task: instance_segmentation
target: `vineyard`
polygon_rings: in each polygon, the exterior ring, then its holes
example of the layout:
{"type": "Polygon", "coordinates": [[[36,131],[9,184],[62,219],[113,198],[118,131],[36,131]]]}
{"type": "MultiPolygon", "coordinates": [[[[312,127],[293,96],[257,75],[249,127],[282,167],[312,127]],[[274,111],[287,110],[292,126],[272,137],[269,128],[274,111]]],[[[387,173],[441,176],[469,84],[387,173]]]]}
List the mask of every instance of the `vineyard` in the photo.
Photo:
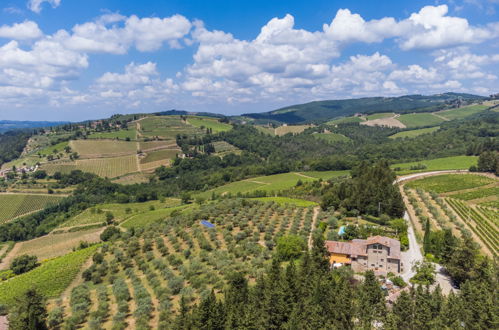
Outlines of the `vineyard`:
{"type": "Polygon", "coordinates": [[[34,211],[40,210],[51,204],[56,204],[61,198],[61,197],[49,195],[23,194],[0,194],[0,223],[6,222],[15,218],[34,211]]]}
{"type": "MultiPolygon", "coordinates": [[[[93,259],[95,263],[82,274],[85,282],[72,290],[69,302],[59,301],[50,313],[58,313],[64,316],[65,326],[89,328],[99,324],[102,328],[156,328],[161,324],[169,323],[172,313],[178,313],[180,298],[187,304],[193,304],[213,289],[218,293],[224,286],[227,275],[235,271],[241,271],[252,281],[262,273],[269,262],[277,237],[287,234],[297,234],[305,243],[312,229],[314,209],[243,200],[227,200],[217,204],[207,204],[194,211],[151,225],[144,231],[112,245],[105,245],[93,259]],[[201,225],[200,220],[207,220],[214,224],[214,229],[201,225]]],[[[319,219],[325,218],[328,214],[318,214],[319,219]]]]}
{"type": "Polygon", "coordinates": [[[498,230],[499,222],[499,212],[497,208],[474,203],[484,198],[497,197],[497,183],[494,179],[482,176],[469,174],[467,175],[441,175],[413,181],[405,185],[403,190],[408,199],[411,208],[419,222],[415,227],[421,238],[424,225],[428,219],[433,228],[439,229],[450,228],[456,233],[471,235],[481,245],[483,252],[496,257],[499,250],[499,234],[498,230]]]}
{"type": "Polygon", "coordinates": [[[199,128],[190,125],[181,119],[180,116],[155,116],[153,117],[148,117],[144,119],[140,120],[140,127],[141,129],[140,134],[145,137],[158,137],[164,139],[171,140],[175,140],[177,134],[192,135],[201,135],[205,133],[204,131],[199,128]]]}
{"type": "Polygon", "coordinates": [[[214,133],[222,132],[231,130],[232,129],[232,125],[225,123],[219,122],[219,118],[214,118],[195,116],[190,116],[186,119],[189,124],[202,129],[205,128],[211,129],[214,133]]]}
{"type": "Polygon", "coordinates": [[[136,155],[130,155],[128,156],[116,157],[108,158],[86,159],[76,161],[76,168],[85,172],[93,173],[102,177],[114,178],[126,174],[136,172],[138,171],[137,160],[136,155]]]}
{"type": "Polygon", "coordinates": [[[134,140],[136,139],[136,129],[132,129],[128,128],[130,129],[121,129],[116,131],[106,132],[97,132],[93,133],[88,136],[88,139],[118,139],[123,140],[127,139],[134,140]]]}
{"type": "Polygon", "coordinates": [[[112,140],[72,140],[69,145],[79,154],[81,158],[111,157],[135,154],[137,150],[137,145],[135,142],[131,142],[112,140]]]}

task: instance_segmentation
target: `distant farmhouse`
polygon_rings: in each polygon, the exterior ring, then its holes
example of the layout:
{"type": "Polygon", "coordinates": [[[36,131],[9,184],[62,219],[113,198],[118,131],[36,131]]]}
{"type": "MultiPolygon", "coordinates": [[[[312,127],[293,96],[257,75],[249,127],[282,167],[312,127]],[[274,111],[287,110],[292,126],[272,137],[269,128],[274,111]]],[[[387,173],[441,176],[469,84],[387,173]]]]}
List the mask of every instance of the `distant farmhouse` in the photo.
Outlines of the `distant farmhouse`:
{"type": "Polygon", "coordinates": [[[351,267],[356,272],[363,272],[367,270],[372,270],[379,274],[385,274],[389,272],[396,274],[402,271],[400,243],[398,240],[382,236],[374,236],[367,239],[368,240],[355,239],[349,242],[329,241],[325,242],[326,248],[329,253],[329,259],[331,267],[337,267],[347,265],[351,267]]]}

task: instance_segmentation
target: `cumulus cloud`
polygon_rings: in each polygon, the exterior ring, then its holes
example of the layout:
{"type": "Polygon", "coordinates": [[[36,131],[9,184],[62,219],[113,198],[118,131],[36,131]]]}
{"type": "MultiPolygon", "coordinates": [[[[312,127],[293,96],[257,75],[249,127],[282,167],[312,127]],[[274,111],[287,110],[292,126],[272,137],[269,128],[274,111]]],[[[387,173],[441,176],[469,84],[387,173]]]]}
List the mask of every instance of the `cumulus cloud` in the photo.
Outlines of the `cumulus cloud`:
{"type": "Polygon", "coordinates": [[[42,5],[46,2],[52,6],[52,8],[55,8],[59,6],[61,2],[61,0],[29,0],[28,5],[27,5],[30,10],[36,13],[40,13],[42,9],[42,5]]]}
{"type": "Polygon", "coordinates": [[[115,14],[110,15],[105,15],[93,22],[89,22],[73,26],[71,33],[62,29],[56,33],[55,38],[69,48],[78,51],[93,53],[102,53],[123,54],[127,52],[130,47],[134,46],[139,51],[144,52],[155,51],[162,47],[165,42],[172,48],[178,48],[180,39],[184,37],[191,29],[191,22],[183,16],[179,15],[163,18],[140,18],[134,15],[127,17],[115,14]]]}
{"type": "Polygon", "coordinates": [[[32,21],[25,21],[21,23],[15,23],[12,25],[4,25],[0,26],[0,38],[6,38],[10,39],[19,40],[33,39],[40,38],[43,34],[36,23],[32,21]]]}

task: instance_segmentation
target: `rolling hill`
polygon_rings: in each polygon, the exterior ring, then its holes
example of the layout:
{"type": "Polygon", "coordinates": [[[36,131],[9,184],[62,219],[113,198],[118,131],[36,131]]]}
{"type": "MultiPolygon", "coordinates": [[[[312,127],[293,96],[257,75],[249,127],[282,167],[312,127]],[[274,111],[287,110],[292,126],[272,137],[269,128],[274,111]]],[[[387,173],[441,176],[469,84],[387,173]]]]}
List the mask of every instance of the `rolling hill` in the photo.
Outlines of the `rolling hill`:
{"type": "Polygon", "coordinates": [[[469,94],[449,93],[428,96],[420,95],[409,95],[397,97],[373,97],[354,99],[334,100],[316,101],[308,103],[289,106],[269,112],[244,114],[244,116],[263,121],[275,121],[292,124],[315,122],[320,122],[340,117],[350,116],[357,113],[395,112],[400,113],[425,112],[430,112],[445,109],[448,105],[453,103],[460,99],[465,102],[481,101],[484,97],[469,94]]]}

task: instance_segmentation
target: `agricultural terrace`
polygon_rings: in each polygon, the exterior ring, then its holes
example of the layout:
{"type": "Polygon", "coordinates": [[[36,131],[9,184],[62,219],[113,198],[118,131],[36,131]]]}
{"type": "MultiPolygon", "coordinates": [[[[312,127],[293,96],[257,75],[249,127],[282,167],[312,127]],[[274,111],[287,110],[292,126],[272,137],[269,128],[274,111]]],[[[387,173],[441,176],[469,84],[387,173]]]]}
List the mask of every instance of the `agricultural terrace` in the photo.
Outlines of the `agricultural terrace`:
{"type": "Polygon", "coordinates": [[[280,136],[281,136],[285,135],[289,133],[296,134],[302,133],[305,129],[312,127],[314,127],[310,125],[284,125],[286,126],[281,126],[277,127],[274,131],[275,135],[280,136]]]}
{"type": "Polygon", "coordinates": [[[114,140],[74,140],[70,142],[71,148],[79,154],[81,158],[90,158],[111,157],[128,155],[132,154],[136,154],[137,150],[137,145],[135,142],[131,142],[114,140]]]}
{"type": "Polygon", "coordinates": [[[194,197],[210,198],[214,194],[224,196],[230,195],[235,196],[239,194],[243,194],[253,193],[257,191],[269,194],[277,193],[279,191],[285,190],[295,186],[298,181],[306,182],[321,179],[326,180],[335,177],[349,175],[349,171],[328,171],[320,172],[317,171],[313,172],[296,172],[279,174],[267,176],[257,177],[235,182],[222,186],[198,194],[194,197]]]}
{"type": "Polygon", "coordinates": [[[65,222],[61,224],[58,228],[65,228],[93,224],[106,224],[106,213],[110,212],[113,216],[113,222],[119,224],[132,217],[145,214],[150,211],[158,209],[162,209],[178,205],[180,202],[178,199],[168,198],[163,201],[150,201],[142,203],[108,204],[102,204],[89,208],[77,215],[69,219],[65,222]]]}
{"type": "Polygon", "coordinates": [[[49,205],[56,204],[63,197],[50,195],[32,194],[0,194],[0,223],[7,222],[15,218],[44,208],[49,205]]]}
{"type": "Polygon", "coordinates": [[[433,171],[452,170],[467,170],[473,165],[477,165],[478,157],[474,156],[455,156],[451,157],[446,157],[420,161],[405,163],[400,163],[391,165],[391,168],[395,170],[398,175],[403,175],[412,173],[433,171]]]}
{"type": "Polygon", "coordinates": [[[464,118],[483,111],[489,107],[485,105],[471,105],[473,106],[469,106],[450,110],[446,110],[435,113],[440,116],[444,117],[449,120],[460,119],[464,118]]]}
{"type": "Polygon", "coordinates": [[[404,131],[395,134],[388,137],[393,139],[400,138],[413,138],[421,135],[426,134],[432,133],[440,129],[440,126],[436,126],[434,127],[419,129],[404,131]]]}
{"type": "MultiPolygon", "coordinates": [[[[77,309],[77,302],[84,298],[87,306],[83,310],[78,309],[78,317],[69,321],[85,329],[90,324],[98,323],[104,328],[121,328],[126,325],[139,328],[157,328],[158,324],[178,311],[180,296],[189,305],[199,302],[199,298],[213,290],[218,294],[226,284],[227,274],[241,270],[251,282],[261,275],[270,262],[271,251],[275,246],[277,237],[288,234],[300,235],[305,245],[313,226],[314,210],[310,208],[286,207],[273,203],[262,203],[253,201],[227,200],[217,204],[208,204],[201,206],[198,212],[192,212],[147,227],[144,232],[124,241],[119,241],[101,251],[103,261],[98,260],[84,272],[85,282],[73,289],[69,303],[63,302],[66,322],[77,309]],[[211,221],[215,228],[209,228],[201,225],[202,220],[211,221]]],[[[327,214],[318,213],[318,220],[327,218],[327,214]]]]}
{"type": "Polygon", "coordinates": [[[1,268],[9,267],[10,261],[17,257],[25,254],[37,256],[38,260],[40,261],[64,255],[70,252],[82,242],[95,243],[100,241],[100,234],[105,228],[92,228],[94,229],[80,230],[55,234],[50,234],[30,240],[17,243],[1,264],[1,268]]]}
{"type": "Polygon", "coordinates": [[[228,131],[232,129],[232,125],[225,123],[219,122],[218,118],[205,117],[199,116],[188,116],[187,119],[187,123],[193,126],[197,127],[201,129],[206,129],[206,128],[210,129],[215,133],[228,131]]]}
{"type": "Polygon", "coordinates": [[[191,125],[190,125],[179,116],[150,116],[152,117],[147,117],[139,121],[140,130],[140,134],[145,137],[156,137],[168,140],[175,140],[177,135],[180,134],[193,136],[205,134],[205,131],[191,125]]]}
{"type": "Polygon", "coordinates": [[[410,128],[420,127],[427,126],[435,126],[440,124],[446,120],[438,117],[431,113],[414,113],[412,114],[405,114],[398,117],[397,119],[407,127],[410,128]]]}
{"type": "Polygon", "coordinates": [[[93,133],[86,137],[89,139],[112,139],[127,140],[125,139],[135,140],[136,138],[136,130],[133,128],[130,128],[126,129],[121,129],[116,131],[104,132],[97,132],[93,133]]]}
{"type": "Polygon", "coordinates": [[[47,261],[43,263],[38,267],[24,274],[19,275],[6,281],[0,282],[0,304],[10,305],[24,292],[29,288],[36,287],[40,293],[49,298],[60,296],[62,292],[66,289],[75,278],[83,264],[95,251],[98,245],[67,254],[64,256],[47,261]]]}
{"type": "Polygon", "coordinates": [[[431,221],[431,226],[438,229],[451,228],[456,233],[464,233],[471,234],[475,240],[479,243],[486,254],[496,256],[499,250],[499,234],[498,230],[499,218],[499,209],[479,203],[490,198],[497,200],[499,181],[489,177],[471,174],[449,174],[428,177],[409,182],[404,187],[404,192],[410,204],[409,210],[420,222],[415,226],[421,237],[423,233],[422,229],[427,220],[431,221]]]}
{"type": "Polygon", "coordinates": [[[352,141],[349,138],[341,134],[335,133],[315,133],[311,135],[313,136],[313,137],[324,141],[329,143],[346,142],[352,141]]]}

